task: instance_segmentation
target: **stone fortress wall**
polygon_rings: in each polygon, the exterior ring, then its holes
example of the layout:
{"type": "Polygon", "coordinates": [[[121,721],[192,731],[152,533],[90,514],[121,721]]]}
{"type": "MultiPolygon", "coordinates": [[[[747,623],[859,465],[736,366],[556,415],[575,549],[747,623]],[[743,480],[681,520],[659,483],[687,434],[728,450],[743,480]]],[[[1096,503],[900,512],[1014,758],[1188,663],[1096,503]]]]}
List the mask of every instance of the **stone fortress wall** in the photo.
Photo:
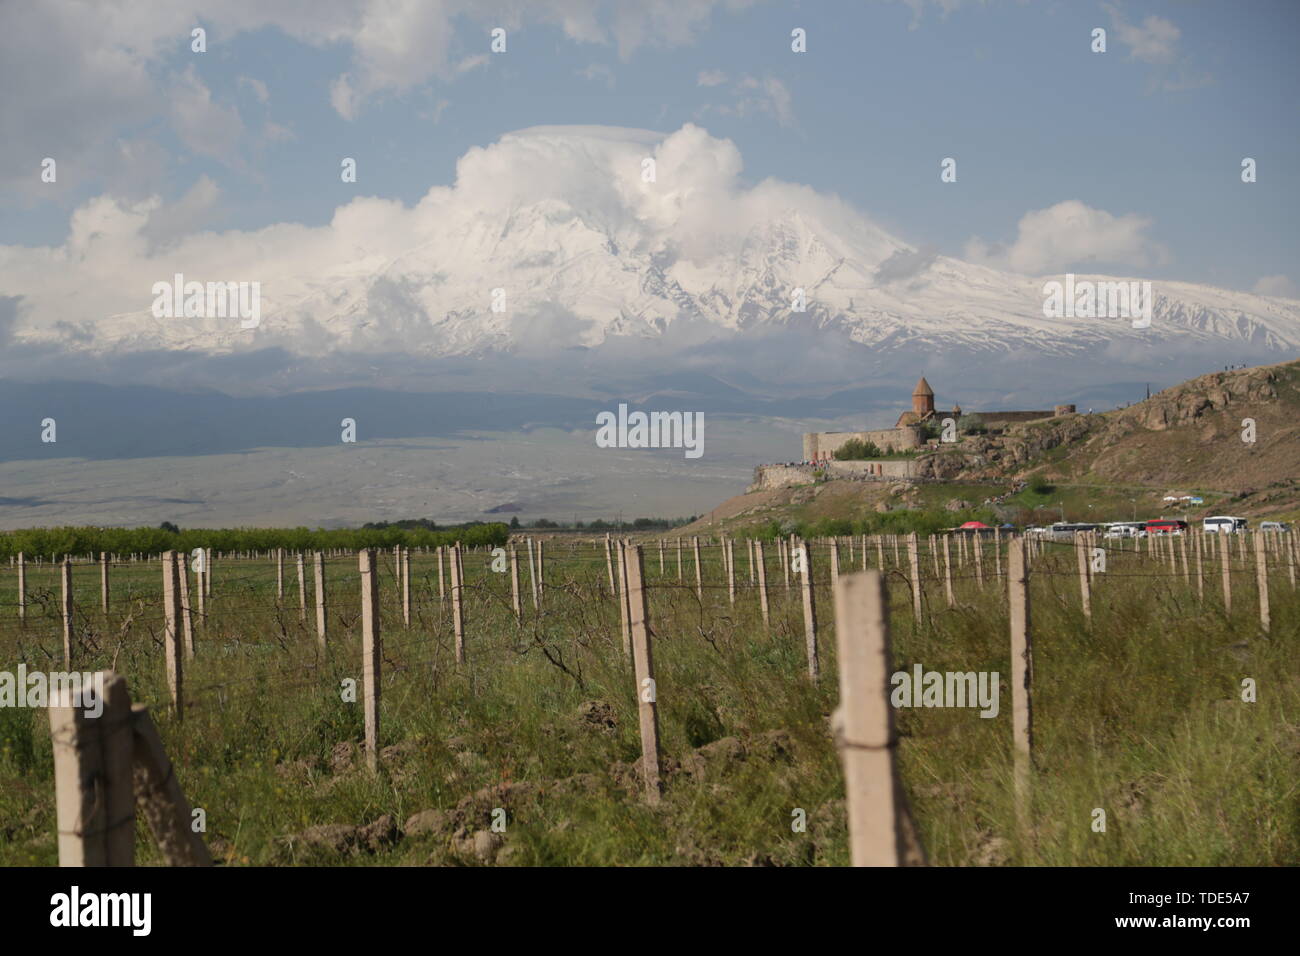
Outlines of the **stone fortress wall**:
{"type": "Polygon", "coordinates": [[[754,473],[754,480],[747,493],[814,483],[817,472],[824,472],[829,478],[870,481],[903,481],[916,480],[918,469],[916,459],[896,459],[876,461],[839,461],[831,460],[814,465],[792,464],[770,464],[756,466],[754,473]]]}
{"type": "Polygon", "coordinates": [[[854,439],[871,442],[886,452],[919,449],[924,446],[920,429],[914,426],[906,426],[900,428],[855,432],[804,433],[803,438],[803,461],[811,461],[829,457],[847,442],[854,439]]]}

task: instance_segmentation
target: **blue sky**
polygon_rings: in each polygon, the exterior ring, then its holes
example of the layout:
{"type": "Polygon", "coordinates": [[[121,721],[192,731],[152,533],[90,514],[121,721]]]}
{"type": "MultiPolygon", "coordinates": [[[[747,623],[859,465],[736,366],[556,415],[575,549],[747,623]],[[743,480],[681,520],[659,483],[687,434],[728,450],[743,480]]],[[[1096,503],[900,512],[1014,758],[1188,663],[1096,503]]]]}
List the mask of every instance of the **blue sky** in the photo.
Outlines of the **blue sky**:
{"type": "MultiPolygon", "coordinates": [[[[251,14],[242,3],[190,3],[194,16],[146,17],[98,40],[133,58],[142,75],[89,119],[67,105],[78,90],[50,78],[95,39],[6,30],[12,43],[55,45],[5,66],[9,104],[0,115],[5,139],[0,245],[59,245],[73,209],[100,194],[178,202],[205,176],[216,190],[178,209],[179,229],[253,229],[282,221],[319,225],[358,194],[415,202],[433,185],[453,182],[457,158],[511,130],[543,124],[597,124],[671,131],[691,121],[738,144],[749,181],[771,176],[840,195],[899,238],[961,257],[973,236],[993,245],[1014,241],[1021,216],[1073,198],[1113,216],[1145,219],[1138,251],[1122,246],[1106,268],[1248,289],[1270,276],[1292,297],[1300,280],[1298,245],[1297,3],[952,3],[944,5],[895,3],[665,4],[657,18],[619,27],[627,5],[576,2],[532,5],[518,21],[455,12],[423,34],[419,16],[389,18],[399,53],[365,47],[365,4],[321,3],[319,25],[292,4],[262,4],[270,13],[251,14]],[[369,68],[373,88],[342,115],[330,92],[342,74],[364,78],[369,68]],[[550,8],[590,10],[592,40],[541,13],[550,8]],[[213,115],[201,130],[185,130],[176,113],[181,92],[213,115]],[[61,158],[59,189],[32,188],[35,171],[46,154],[61,158]],[[486,56],[492,23],[508,24],[507,53],[486,56]],[[208,28],[208,53],[190,52],[187,21],[208,28]],[[1258,160],[1259,182],[1242,184],[1239,165],[1246,155],[1258,160]],[[340,183],[339,160],[358,159],[359,183],[340,183]],[[939,161],[957,159],[958,182],[940,183],[939,161]],[[791,28],[807,30],[808,53],[790,52],[791,28]],[[1107,53],[1090,52],[1092,28],[1107,29],[1107,53]],[[443,64],[421,77],[420,60],[443,64]]],[[[114,80],[85,71],[87,87],[114,80]]]]}

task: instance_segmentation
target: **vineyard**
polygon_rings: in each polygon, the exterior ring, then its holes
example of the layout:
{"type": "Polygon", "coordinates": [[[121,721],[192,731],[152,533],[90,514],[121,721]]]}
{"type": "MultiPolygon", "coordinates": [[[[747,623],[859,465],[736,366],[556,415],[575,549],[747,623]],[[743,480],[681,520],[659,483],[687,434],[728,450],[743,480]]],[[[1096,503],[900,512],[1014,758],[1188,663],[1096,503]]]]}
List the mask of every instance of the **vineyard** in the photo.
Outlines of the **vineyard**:
{"type": "MultiPolygon", "coordinates": [[[[617,540],[556,538],[321,551],[195,549],[156,557],[77,553],[56,562],[14,556],[0,570],[0,671],[112,671],[125,677],[131,699],[147,704],[184,795],[202,819],[201,840],[222,865],[848,865],[851,829],[879,809],[846,769],[859,753],[882,749],[900,788],[893,824],[906,830],[905,861],[944,865],[1276,865],[1300,858],[1300,607],[1295,536],[1250,534],[1099,542],[914,535],[771,541],[642,538],[625,550],[617,540]],[[883,640],[886,672],[997,672],[1001,704],[987,717],[975,706],[878,706],[891,687],[842,680],[839,648],[883,640]],[[844,729],[846,691],[889,717],[887,742],[870,746],[844,729]],[[851,602],[858,585],[884,593],[885,614],[867,630],[851,602]]],[[[54,865],[60,860],[51,728],[44,708],[0,706],[0,865],[54,865]]],[[[133,855],[143,865],[165,862],[139,819],[133,855]]]]}

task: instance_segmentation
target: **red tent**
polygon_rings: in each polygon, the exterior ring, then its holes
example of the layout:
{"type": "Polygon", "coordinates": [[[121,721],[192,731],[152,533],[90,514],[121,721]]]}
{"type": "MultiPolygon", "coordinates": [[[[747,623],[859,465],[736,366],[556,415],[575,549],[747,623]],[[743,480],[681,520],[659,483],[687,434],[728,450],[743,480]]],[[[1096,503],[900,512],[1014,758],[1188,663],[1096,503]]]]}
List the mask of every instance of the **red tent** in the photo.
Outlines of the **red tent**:
{"type": "Polygon", "coordinates": [[[959,529],[987,529],[992,530],[990,526],[978,521],[968,521],[959,526],[959,529]]]}

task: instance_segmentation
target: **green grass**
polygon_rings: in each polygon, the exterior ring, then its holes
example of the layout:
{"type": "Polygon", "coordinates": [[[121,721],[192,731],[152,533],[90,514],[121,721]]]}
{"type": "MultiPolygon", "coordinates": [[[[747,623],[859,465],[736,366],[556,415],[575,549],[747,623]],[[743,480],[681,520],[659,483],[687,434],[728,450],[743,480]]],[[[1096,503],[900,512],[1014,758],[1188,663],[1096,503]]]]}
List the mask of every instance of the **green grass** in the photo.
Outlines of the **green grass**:
{"type": "MultiPolygon", "coordinates": [[[[114,569],[114,606],[107,622],[98,611],[98,570],[80,565],[75,574],[79,633],[91,647],[79,668],[115,667],[128,678],[133,699],[150,703],[183,789],[207,815],[209,844],[226,864],[456,864],[476,862],[464,841],[503,807],[508,821],[500,863],[573,865],[704,864],[844,865],[848,860],[842,776],[826,727],[838,697],[827,549],[819,544],[815,563],[823,678],[816,688],[808,681],[798,589],[787,590],[774,550],[767,551],[774,623],[764,629],[739,543],[737,605],[729,603],[718,547],[706,548],[704,604],[696,598],[689,546],[679,586],[671,543],[662,578],[652,538],[645,548],[665,773],[662,805],[646,806],[632,765],[640,753],[634,690],[600,546],[548,545],[545,612],[530,607],[526,554],[520,552],[526,619],[517,629],[509,604],[509,575],[492,573],[488,552],[467,553],[467,666],[455,667],[450,608],[438,600],[435,557],[415,554],[413,627],[403,631],[390,553],[381,574],[385,644],[381,744],[392,749],[374,775],[355,751],[362,737],[362,706],[340,700],[340,682],[361,677],[356,559],[329,561],[331,644],[324,654],[316,649],[313,620],[299,624],[294,573],[288,572],[287,608],[276,610],[274,570],[267,560],[218,564],[208,623],[196,633],[197,657],[185,665],[189,707],[182,723],[169,713],[160,638],[159,565],[114,569]],[[343,854],[284,839],[320,824],[367,825],[388,813],[398,824],[428,808],[444,814],[435,832],[343,854]],[[606,704],[613,726],[579,716],[588,701],[606,704]],[[806,811],[807,832],[790,829],[794,810],[806,811]]],[[[931,864],[1264,865],[1296,863],[1300,844],[1300,679],[1300,603],[1283,567],[1272,576],[1272,636],[1257,630],[1253,569],[1235,567],[1233,613],[1223,615],[1217,564],[1205,567],[1205,600],[1158,561],[1117,552],[1095,584],[1091,625],[1082,616],[1072,550],[1040,557],[1033,578],[1035,769],[1031,827],[1018,829],[1011,797],[1011,713],[1007,614],[987,551],[983,590],[970,563],[956,571],[957,604],[949,609],[928,550],[922,554],[926,610],[914,622],[907,581],[895,568],[889,576],[895,666],[1000,672],[1000,714],[984,720],[974,710],[900,709],[900,769],[931,864]],[[1258,703],[1240,702],[1241,679],[1258,681],[1258,703]],[[1106,810],[1107,832],[1091,831],[1093,808],[1106,810]]],[[[0,864],[55,865],[54,785],[46,715],[40,711],[0,709],[0,864]]],[[[0,670],[62,659],[54,568],[29,568],[30,620],[20,631],[13,614],[14,574],[0,570],[0,670]]],[[[156,864],[159,855],[140,822],[136,858],[156,864]]],[[[860,557],[841,547],[843,570],[857,570],[860,557]]]]}

